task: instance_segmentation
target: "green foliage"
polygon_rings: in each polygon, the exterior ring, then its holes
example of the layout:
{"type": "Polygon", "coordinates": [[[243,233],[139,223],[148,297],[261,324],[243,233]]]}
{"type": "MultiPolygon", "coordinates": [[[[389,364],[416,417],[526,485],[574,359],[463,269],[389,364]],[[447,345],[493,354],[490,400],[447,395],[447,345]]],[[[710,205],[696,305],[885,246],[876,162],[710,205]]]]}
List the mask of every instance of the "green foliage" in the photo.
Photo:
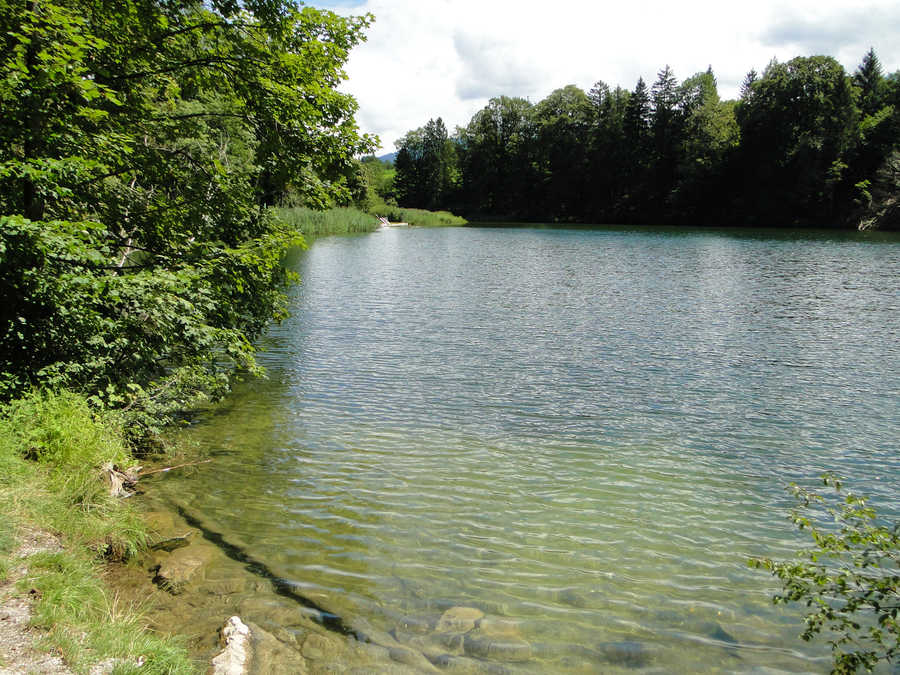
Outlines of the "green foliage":
{"type": "Polygon", "coordinates": [[[447,211],[430,211],[422,209],[402,208],[394,206],[390,206],[382,211],[375,211],[376,215],[387,218],[392,222],[406,223],[411,226],[426,227],[437,227],[460,226],[465,225],[468,221],[447,211]]]}
{"type": "Polygon", "coordinates": [[[837,180],[831,170],[835,163],[843,162],[852,144],[857,117],[854,89],[842,66],[830,56],[797,57],[784,64],[773,61],[752,85],[736,110],[742,141],[742,161],[747,179],[744,191],[755,200],[752,209],[760,220],[774,221],[780,216],[792,222],[834,221],[837,180]]]}
{"type": "Polygon", "coordinates": [[[378,223],[375,217],[358,209],[349,207],[335,208],[324,211],[320,211],[302,207],[278,209],[278,214],[290,227],[299,231],[307,238],[312,238],[336,234],[343,234],[371,232],[377,229],[378,223]]]}
{"type": "Polygon", "coordinates": [[[587,182],[588,146],[582,141],[588,134],[592,120],[592,107],[586,94],[573,84],[553,92],[529,110],[534,131],[535,155],[533,165],[536,174],[533,188],[536,193],[533,198],[537,211],[555,219],[574,220],[591,191],[587,182]]]}
{"type": "Polygon", "coordinates": [[[359,134],[354,120],[355,100],[337,90],[350,49],[359,42],[371,17],[346,18],[282,0],[191,2],[42,2],[0,6],[4,79],[0,80],[0,287],[0,400],[7,400],[38,384],[72,388],[92,394],[92,404],[130,410],[135,437],[153,428],[157,417],[172,418],[179,409],[222,394],[232,369],[257,372],[252,342],[270,321],[285,314],[284,286],[294,280],[281,266],[284,253],[301,242],[299,234],[274,217],[268,207],[290,193],[295,201],[318,206],[350,200],[354,188],[355,154],[369,150],[374,140],[359,134]]]}
{"type": "Polygon", "coordinates": [[[133,461],[125,449],[121,435],[111,426],[103,423],[94,416],[85,398],[69,392],[32,395],[12,402],[5,407],[0,436],[0,453],[6,455],[15,453],[60,472],[76,471],[88,466],[98,472],[103,463],[110,462],[124,467],[133,461]]]}
{"type": "Polygon", "coordinates": [[[0,580],[4,579],[13,565],[8,556],[14,550],[17,533],[37,528],[60,535],[67,552],[34,554],[27,560],[28,574],[20,583],[21,591],[37,590],[34,623],[48,630],[42,644],[60,652],[71,666],[80,671],[107,658],[124,658],[132,663],[117,667],[117,672],[188,673],[194,670],[183,646],[148,632],[133,608],[121,606],[103,590],[97,558],[125,558],[137,552],[147,541],[146,527],[128,502],[111,496],[100,471],[104,464],[116,463],[124,469],[131,461],[123,441],[124,432],[111,412],[95,412],[83,396],[65,393],[35,393],[6,405],[0,417],[0,544],[0,580]],[[138,670],[136,659],[142,655],[146,661],[138,670]]]}
{"type": "Polygon", "coordinates": [[[491,99],[485,107],[474,115],[467,126],[458,130],[457,138],[460,157],[462,193],[470,212],[516,214],[529,209],[530,201],[523,200],[534,180],[535,171],[531,164],[533,129],[530,113],[531,103],[525,99],[502,96],[491,99]]]}
{"type": "Polygon", "coordinates": [[[435,209],[451,200],[458,181],[458,158],[455,144],[450,140],[444,123],[440,117],[430,120],[424,127],[409,132],[394,144],[399,148],[395,164],[394,192],[398,203],[404,206],[425,209],[435,209]]]}
{"type": "Polygon", "coordinates": [[[0,583],[4,582],[7,578],[10,567],[10,563],[7,556],[12,552],[15,542],[15,527],[13,522],[8,518],[0,519],[0,583]]]}
{"type": "Polygon", "coordinates": [[[752,69],[742,84],[740,101],[721,101],[712,67],[679,83],[670,67],[664,67],[651,87],[641,77],[632,91],[598,81],[587,95],[574,85],[558,89],[534,105],[522,99],[494,98],[449,140],[456,152],[454,189],[444,192],[432,189],[423,161],[428,126],[408,132],[397,144],[395,195],[400,206],[444,208],[475,218],[617,223],[628,222],[690,224],[792,226],[853,225],[900,228],[890,190],[890,155],[900,148],[900,73],[885,77],[872,49],[852,77],[830,56],[797,57],[786,63],[771,62],[761,75],[752,69]],[[881,201],[872,189],[869,213],[859,213],[860,184],[885,185],[881,201]]]}
{"type": "Polygon", "coordinates": [[[783,590],[773,598],[776,603],[801,602],[807,606],[803,639],[809,641],[824,631],[832,648],[835,672],[848,673],[863,668],[870,670],[881,661],[891,662],[900,652],[900,522],[889,525],[880,521],[864,497],[842,492],[842,482],[830,473],[823,476],[823,485],[833,490],[824,495],[793,485],[790,489],[799,505],[792,515],[792,523],[812,536],[814,547],[802,552],[796,561],[775,561],[768,559],[750,560],[752,566],[771,571],[783,584],[783,590]]]}

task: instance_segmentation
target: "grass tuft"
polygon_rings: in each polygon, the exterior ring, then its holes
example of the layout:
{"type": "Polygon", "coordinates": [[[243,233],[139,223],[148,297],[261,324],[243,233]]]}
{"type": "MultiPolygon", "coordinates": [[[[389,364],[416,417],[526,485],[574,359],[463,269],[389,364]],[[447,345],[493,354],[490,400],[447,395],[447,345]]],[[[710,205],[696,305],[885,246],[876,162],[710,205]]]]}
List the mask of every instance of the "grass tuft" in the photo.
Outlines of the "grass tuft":
{"type": "Polygon", "coordinates": [[[43,640],[46,646],[58,651],[74,670],[87,670],[92,664],[111,659],[120,660],[114,671],[118,673],[191,673],[195,670],[182,645],[144,630],[139,615],[127,607],[121,607],[115,598],[109,598],[90,558],[76,552],[34,554],[28,559],[29,575],[19,583],[20,589],[37,591],[32,624],[48,631],[43,640]]]}

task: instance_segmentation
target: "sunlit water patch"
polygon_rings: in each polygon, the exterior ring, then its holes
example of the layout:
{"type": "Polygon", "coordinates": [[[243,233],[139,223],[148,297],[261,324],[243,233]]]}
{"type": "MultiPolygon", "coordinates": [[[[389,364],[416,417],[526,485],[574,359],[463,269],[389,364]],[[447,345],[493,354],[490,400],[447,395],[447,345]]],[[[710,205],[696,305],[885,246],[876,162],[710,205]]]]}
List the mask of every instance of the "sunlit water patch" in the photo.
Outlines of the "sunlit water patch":
{"type": "Polygon", "coordinates": [[[388,230],[367,236],[318,240],[296,263],[304,282],[293,295],[293,316],[263,340],[270,380],[244,385],[224,408],[189,431],[191,438],[211,448],[216,460],[190,479],[168,476],[159,488],[188,503],[302,593],[422,650],[462,651],[482,663],[533,672],[828,671],[827,647],[802,643],[800,610],[772,608],[773,579],[746,566],[751,556],[788,557],[803,541],[789,528],[786,483],[811,480],[827,468],[839,471],[888,515],[899,512],[900,350],[895,336],[900,318],[900,240],[862,236],[653,230],[453,229],[388,230]],[[503,640],[436,645],[436,623],[452,607],[476,608],[503,640]]]}

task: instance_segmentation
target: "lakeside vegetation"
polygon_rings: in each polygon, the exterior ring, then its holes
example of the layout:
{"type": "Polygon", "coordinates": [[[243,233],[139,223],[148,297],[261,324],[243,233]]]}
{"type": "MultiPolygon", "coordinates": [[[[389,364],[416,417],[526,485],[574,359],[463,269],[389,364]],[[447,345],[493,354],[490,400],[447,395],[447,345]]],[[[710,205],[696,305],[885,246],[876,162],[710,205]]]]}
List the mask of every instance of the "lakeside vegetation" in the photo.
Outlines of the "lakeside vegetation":
{"type": "Polygon", "coordinates": [[[665,65],[651,86],[641,78],[631,91],[599,80],[588,93],[573,85],[557,89],[539,103],[504,95],[494,98],[467,123],[450,134],[439,117],[399,138],[392,195],[403,206],[451,210],[474,219],[629,224],[785,226],[804,225],[900,229],[900,72],[885,76],[876,54],[870,49],[852,76],[830,56],[797,57],[783,64],[773,60],[761,74],[751,69],[743,83],[739,100],[721,100],[712,68],[679,82],[671,68],[665,65]]]}
{"type": "Polygon", "coordinates": [[[44,1],[3,8],[3,68],[11,76],[0,81],[3,121],[0,125],[0,282],[6,300],[0,307],[0,400],[9,400],[36,385],[84,391],[97,407],[129,409],[127,426],[134,441],[194,405],[223,394],[234,369],[258,373],[253,343],[269,323],[285,317],[285,288],[294,278],[280,263],[286,251],[302,242],[300,233],[277,218],[271,207],[287,201],[321,209],[350,202],[357,155],[371,148],[375,140],[359,133],[354,117],[357,102],[336,90],[350,49],[361,41],[371,16],[349,18],[282,0],[260,0],[247,7],[223,0],[201,5],[190,2],[118,3],[97,14],[93,3],[44,1]]]}
{"type": "Polygon", "coordinates": [[[361,41],[372,16],[347,18],[284,0],[103,3],[43,0],[2,6],[0,20],[4,79],[0,80],[0,388],[0,574],[11,575],[20,563],[10,557],[27,533],[44,530],[60,537],[65,549],[31,556],[22,594],[34,587],[34,624],[47,629],[43,647],[60,651],[69,666],[82,670],[108,656],[146,660],[139,672],[187,672],[192,669],[183,649],[146,632],[140,618],[103,592],[98,571],[100,561],[128,558],[148,541],[137,512],[110,494],[100,475],[103,464],[126,469],[157,448],[153,435],[197,406],[225,395],[235,372],[258,374],[254,342],[270,323],[285,317],[286,287],[296,278],[281,265],[286,252],[304,241],[296,227],[278,218],[273,207],[284,202],[320,209],[351,204],[358,163],[353,157],[371,150],[376,140],[358,132],[355,99],[337,90],[350,49],[361,41]]]}
{"type": "Polygon", "coordinates": [[[47,631],[40,642],[44,648],[58,652],[69,666],[80,671],[109,659],[118,659],[116,673],[190,673],[196,671],[184,647],[176,640],[146,631],[138,609],[108,594],[101,579],[104,561],[122,560],[137,552],[148,540],[148,530],[131,504],[111,494],[108,483],[103,480],[104,467],[115,465],[124,470],[134,465],[121,428],[113,413],[98,413],[84,397],[71,393],[32,394],[6,406],[0,419],[0,569],[0,584],[7,580],[18,565],[28,566],[26,575],[15,582],[19,590],[35,597],[31,624],[47,631]],[[11,558],[21,541],[36,532],[56,534],[64,548],[35,552],[23,560],[11,558]]]}
{"type": "Polygon", "coordinates": [[[296,279],[280,265],[285,253],[309,236],[374,229],[372,213],[423,227],[464,223],[442,209],[564,220],[598,219],[718,222],[739,205],[748,222],[854,218],[877,225],[894,223],[897,167],[897,78],[883,78],[870,58],[873,85],[845,83],[828,61],[810,63],[810,81],[831,97],[848,96],[854,107],[835,106],[827,119],[811,105],[803,125],[772,132],[774,120],[792,119],[785,102],[801,76],[774,63],[739,105],[719,101],[711,72],[670,88],[671,73],[647,94],[598,88],[588,96],[569,87],[537,106],[515,99],[496,99],[454,141],[438,119],[424,128],[419,158],[414,134],[391,179],[353,159],[376,145],[355,126],[356,101],[336,90],[349,50],[361,40],[371,17],[348,18],[279,0],[142,3],[95,4],[41,1],[2,8],[4,80],[0,84],[4,119],[0,127],[0,401],[6,402],[0,423],[0,580],[11,573],[11,554],[22,531],[34,527],[60,534],[67,550],[34,555],[26,583],[38,591],[35,622],[48,630],[47,643],[77,668],[107,657],[146,656],[141,672],[187,672],[191,667],[181,647],[143,632],[138,615],[123,611],[101,589],[97,561],[126,558],[145,544],[147,533],[133,509],[109,495],[101,479],[102,465],[134,466],[132,451],[151,452],[151,435],[197,406],[224,395],[235,371],[258,375],[254,342],[268,325],[286,316],[285,287],[296,279]],[[619,164],[581,150],[602,147],[628,155],[619,164]],[[583,126],[585,119],[605,120],[608,126],[583,126]],[[697,92],[697,107],[686,107],[690,91],[697,92]],[[666,108],[666,92],[680,92],[666,108]],[[743,184],[747,192],[718,188],[743,184]]]}
{"type": "Polygon", "coordinates": [[[323,211],[302,207],[277,209],[278,217],[291,227],[301,233],[307,239],[328,235],[339,234],[364,233],[376,230],[378,226],[377,217],[353,207],[340,207],[323,211]]]}
{"type": "Polygon", "coordinates": [[[430,211],[422,209],[410,209],[386,205],[380,208],[374,208],[368,214],[355,207],[343,207],[320,211],[302,207],[284,208],[278,209],[277,213],[283,221],[303,234],[306,239],[329,235],[374,232],[379,226],[378,218],[383,217],[394,223],[406,223],[411,226],[426,227],[464,226],[468,221],[445,211],[430,211]]]}

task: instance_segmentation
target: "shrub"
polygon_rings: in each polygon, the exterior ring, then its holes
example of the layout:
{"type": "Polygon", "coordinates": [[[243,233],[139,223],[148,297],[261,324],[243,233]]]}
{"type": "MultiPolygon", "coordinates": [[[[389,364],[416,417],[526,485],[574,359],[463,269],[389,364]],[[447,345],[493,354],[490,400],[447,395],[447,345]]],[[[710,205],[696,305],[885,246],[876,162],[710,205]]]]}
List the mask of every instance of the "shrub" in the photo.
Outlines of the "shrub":
{"type": "Polygon", "coordinates": [[[832,474],[822,476],[823,485],[832,489],[827,495],[821,495],[791,484],[790,489],[799,504],[790,518],[797,527],[810,533],[815,546],[801,552],[797,560],[777,562],[767,558],[750,560],[751,566],[768,570],[782,581],[783,590],[773,598],[774,603],[802,602],[807,606],[806,627],[801,636],[807,642],[824,631],[832,648],[834,673],[850,673],[862,668],[870,670],[883,660],[889,663],[900,653],[900,523],[888,524],[880,522],[865,498],[850,493],[842,494],[842,482],[832,474]]]}

